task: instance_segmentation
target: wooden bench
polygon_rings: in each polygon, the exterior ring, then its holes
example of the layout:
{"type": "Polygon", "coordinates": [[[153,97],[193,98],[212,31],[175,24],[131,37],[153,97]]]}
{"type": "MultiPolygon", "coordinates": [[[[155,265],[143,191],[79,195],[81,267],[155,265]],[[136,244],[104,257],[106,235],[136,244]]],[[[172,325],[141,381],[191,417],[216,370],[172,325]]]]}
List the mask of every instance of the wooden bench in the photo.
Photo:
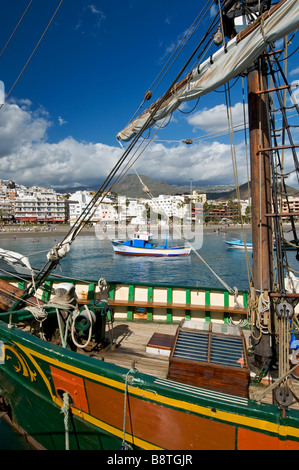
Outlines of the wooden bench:
{"type": "MultiPolygon", "coordinates": [[[[153,302],[142,301],[130,300],[118,300],[112,299],[108,301],[111,306],[122,306],[151,308],[174,309],[187,310],[210,311],[223,313],[240,314],[247,314],[247,309],[243,307],[216,306],[210,305],[201,305],[181,303],[153,302]]],[[[88,301],[83,301],[86,303],[88,301]]]]}

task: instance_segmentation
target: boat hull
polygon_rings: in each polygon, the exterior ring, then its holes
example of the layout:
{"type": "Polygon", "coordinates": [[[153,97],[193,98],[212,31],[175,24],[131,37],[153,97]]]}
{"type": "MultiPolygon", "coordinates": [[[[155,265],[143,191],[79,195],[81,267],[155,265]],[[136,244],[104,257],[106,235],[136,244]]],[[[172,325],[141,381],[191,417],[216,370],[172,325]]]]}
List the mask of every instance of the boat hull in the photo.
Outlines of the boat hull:
{"type": "Polygon", "coordinates": [[[0,373],[0,392],[9,406],[14,422],[28,433],[46,449],[65,449],[67,441],[69,449],[120,450],[125,443],[129,448],[149,450],[252,449],[299,449],[299,415],[291,409],[284,419],[276,406],[255,403],[247,399],[210,391],[168,380],[142,374],[135,370],[129,370],[66,350],[23,332],[0,321],[1,360],[0,373]],[[61,396],[66,391],[71,397],[70,419],[65,427],[61,396]],[[126,409],[125,430],[123,426],[126,409]]]}
{"type": "Polygon", "coordinates": [[[157,257],[178,256],[186,256],[190,254],[192,248],[186,247],[168,247],[170,248],[162,247],[138,247],[134,246],[126,245],[121,242],[116,241],[112,241],[113,249],[116,254],[136,256],[153,256],[157,257]]]}
{"type": "MultiPolygon", "coordinates": [[[[42,340],[15,327],[9,328],[10,313],[2,314],[0,321],[0,393],[9,407],[14,423],[30,435],[45,449],[65,449],[65,431],[62,396],[63,390],[71,396],[69,428],[69,449],[96,449],[119,450],[123,444],[124,409],[126,411],[125,443],[134,449],[157,450],[234,449],[262,449],[299,448],[299,412],[291,409],[283,420],[281,411],[274,405],[259,404],[244,397],[237,397],[153,376],[80,354],[42,340]],[[126,380],[129,376],[126,395],[126,380]]],[[[115,310],[115,318],[117,322],[146,320],[145,328],[154,322],[177,323],[183,318],[229,323],[230,316],[238,313],[242,319],[246,313],[247,293],[238,292],[238,300],[244,307],[235,307],[234,295],[220,289],[212,290],[196,287],[133,285],[111,283],[106,293],[109,302],[115,310]]],[[[103,296],[97,283],[92,281],[88,284],[76,284],[79,305],[103,296]]],[[[41,299],[46,302],[51,301],[51,294],[59,280],[47,281],[44,290],[39,293],[41,299]]],[[[16,322],[15,316],[22,319],[22,311],[13,314],[12,322],[16,322]]]]}
{"type": "Polygon", "coordinates": [[[226,241],[227,247],[229,248],[241,250],[245,250],[246,247],[248,249],[246,250],[252,251],[253,248],[252,243],[247,243],[245,247],[245,243],[240,240],[236,241],[226,241]]]}

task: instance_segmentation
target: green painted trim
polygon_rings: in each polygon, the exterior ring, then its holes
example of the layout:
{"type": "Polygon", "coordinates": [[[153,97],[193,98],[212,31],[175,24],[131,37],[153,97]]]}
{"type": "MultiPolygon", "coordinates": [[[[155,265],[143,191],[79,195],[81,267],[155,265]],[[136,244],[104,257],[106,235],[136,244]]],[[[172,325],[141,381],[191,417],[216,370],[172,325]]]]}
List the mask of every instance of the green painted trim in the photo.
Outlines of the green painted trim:
{"type": "MultiPolygon", "coordinates": [[[[217,288],[210,288],[209,286],[187,285],[189,286],[183,285],[177,285],[175,284],[170,287],[175,288],[186,289],[186,287],[189,289],[198,291],[199,290],[203,291],[204,290],[208,290],[211,292],[226,292],[226,289],[221,287],[217,288]]],[[[139,283],[134,283],[135,286],[158,287],[158,288],[169,287],[169,285],[162,284],[158,283],[153,284],[145,283],[139,283]]],[[[125,285],[124,281],[109,281],[107,278],[107,283],[115,288],[116,285],[125,285]]],[[[12,276],[0,276],[0,278],[5,280],[9,280],[16,279],[12,276]]],[[[64,278],[63,281],[65,282],[76,283],[76,280],[69,278],[64,278]]],[[[98,283],[93,279],[86,279],[85,281],[89,283],[98,283]]],[[[49,277],[48,279],[51,281],[57,281],[57,279],[49,277]]],[[[239,293],[240,294],[247,292],[247,291],[240,290],[239,293]]]]}
{"type": "MultiPolygon", "coordinates": [[[[131,284],[130,286],[129,284],[128,297],[129,302],[130,300],[134,300],[134,292],[135,286],[131,284]]],[[[133,320],[133,314],[134,310],[133,307],[128,306],[127,311],[127,320],[133,320]]]]}
{"type": "MultiPolygon", "coordinates": [[[[225,292],[228,290],[226,289],[221,287],[217,288],[207,286],[191,285],[180,285],[175,284],[171,285],[171,287],[172,288],[187,289],[186,288],[197,291],[199,290],[203,291],[208,290],[211,292],[225,292]]],[[[158,283],[158,282],[153,284],[149,283],[142,283],[136,282],[135,281],[134,286],[143,286],[150,287],[148,286],[159,288],[168,288],[169,284],[158,283]]],[[[107,278],[107,283],[113,285],[129,285],[122,281],[109,281],[107,278]]],[[[242,292],[246,292],[242,290],[239,290],[239,294],[244,293],[242,292]]],[[[90,280],[86,280],[89,282],[94,282],[96,281],[90,280]]]]}
{"type": "Polygon", "coordinates": [[[135,286],[133,285],[129,285],[128,300],[132,300],[130,301],[134,300],[134,290],[135,286]]]}
{"type": "Polygon", "coordinates": [[[148,307],[147,310],[147,321],[153,321],[153,309],[150,307],[148,307]]]}
{"type": "Polygon", "coordinates": [[[172,309],[167,308],[169,309],[167,309],[166,317],[166,321],[168,322],[172,322],[172,309]]]}
{"type": "Polygon", "coordinates": [[[95,296],[95,285],[94,283],[90,283],[88,287],[88,292],[87,299],[90,300],[94,300],[95,296]]]}
{"type": "MultiPolygon", "coordinates": [[[[186,289],[186,304],[191,304],[191,289],[187,288],[186,289]]],[[[185,318],[189,320],[191,319],[191,310],[187,309],[189,310],[186,310],[185,314],[185,318]]]]}
{"type": "MultiPolygon", "coordinates": [[[[149,285],[151,286],[148,286],[147,295],[147,301],[149,302],[153,302],[153,286],[149,285]]],[[[152,307],[148,307],[147,310],[147,321],[153,321],[153,309],[152,307]]]]}
{"type": "Polygon", "coordinates": [[[173,288],[169,287],[167,289],[167,303],[172,303],[172,289],[173,288]]]}
{"type": "Polygon", "coordinates": [[[115,284],[109,284],[108,300],[114,300],[115,292],[115,284]]]}
{"type": "Polygon", "coordinates": [[[154,286],[150,285],[148,287],[148,294],[147,301],[149,302],[153,302],[153,287],[154,286]]]}
{"type": "Polygon", "coordinates": [[[25,281],[19,281],[18,284],[18,288],[22,289],[23,291],[25,288],[25,281]]]}
{"type": "MultiPolygon", "coordinates": [[[[173,293],[172,291],[172,287],[167,287],[167,303],[172,303],[173,293]]],[[[167,308],[166,318],[167,322],[171,322],[172,320],[172,310],[171,308],[167,308]]]]}
{"type": "Polygon", "coordinates": [[[244,308],[247,308],[248,296],[248,292],[243,292],[243,304],[244,308]]]}
{"type": "MultiPolygon", "coordinates": [[[[224,306],[227,307],[229,306],[229,294],[228,292],[224,292],[224,306]]],[[[225,324],[229,324],[229,315],[228,313],[224,313],[224,322],[225,324]]]]}
{"type": "MultiPolygon", "coordinates": [[[[206,290],[205,293],[205,305],[210,306],[210,292],[211,294],[210,290],[206,290]]],[[[205,311],[205,321],[210,322],[211,320],[211,312],[207,311],[205,311]]]]}
{"type": "Polygon", "coordinates": [[[49,301],[52,289],[52,287],[53,281],[45,281],[42,296],[42,301],[47,302],[49,301]]]}

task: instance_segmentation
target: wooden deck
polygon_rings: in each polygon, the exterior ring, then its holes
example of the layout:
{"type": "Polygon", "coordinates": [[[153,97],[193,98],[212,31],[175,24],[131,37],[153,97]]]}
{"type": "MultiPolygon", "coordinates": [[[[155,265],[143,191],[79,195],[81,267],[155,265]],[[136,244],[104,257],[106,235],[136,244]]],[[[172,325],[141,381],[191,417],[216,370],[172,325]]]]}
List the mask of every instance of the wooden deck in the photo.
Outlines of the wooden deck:
{"type": "MultiPolygon", "coordinates": [[[[146,347],[154,333],[158,333],[170,335],[175,335],[178,325],[171,324],[136,322],[122,322],[118,321],[113,324],[113,337],[115,341],[115,349],[110,347],[106,350],[101,350],[100,354],[104,359],[105,362],[112,363],[125,368],[130,369],[134,360],[135,366],[139,372],[144,373],[162,378],[166,378],[168,373],[169,359],[167,356],[152,354],[146,352],[146,347]]],[[[106,337],[109,338],[109,330],[107,330],[106,337]]]]}
{"type": "MultiPolygon", "coordinates": [[[[112,363],[125,368],[129,370],[133,365],[139,372],[155,376],[156,377],[166,379],[169,371],[169,357],[161,355],[148,353],[146,348],[152,337],[156,332],[159,335],[175,335],[177,331],[178,325],[174,324],[139,322],[127,322],[115,321],[113,329],[113,338],[115,342],[115,349],[110,347],[106,349],[101,350],[99,354],[107,363],[112,363]]],[[[270,383],[257,386],[251,385],[249,389],[249,397],[254,399],[255,393],[267,388],[270,383]]],[[[291,387],[296,396],[299,397],[299,381],[293,381],[291,387]]],[[[265,403],[273,403],[272,391],[270,392],[261,400],[265,403]]],[[[299,403],[295,401],[290,408],[299,410],[299,403]]],[[[109,338],[109,329],[105,335],[109,338]]]]}

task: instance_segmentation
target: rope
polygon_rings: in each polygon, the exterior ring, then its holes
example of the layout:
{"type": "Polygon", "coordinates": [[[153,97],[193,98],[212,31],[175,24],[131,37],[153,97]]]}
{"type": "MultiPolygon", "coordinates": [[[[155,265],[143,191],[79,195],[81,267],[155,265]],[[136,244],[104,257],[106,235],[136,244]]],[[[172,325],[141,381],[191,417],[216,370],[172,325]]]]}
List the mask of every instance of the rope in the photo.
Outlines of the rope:
{"type": "Polygon", "coordinates": [[[128,382],[129,374],[137,372],[137,368],[136,370],[134,363],[134,359],[132,362],[132,366],[125,376],[125,385],[124,404],[124,408],[123,427],[123,437],[122,441],[121,450],[132,450],[132,446],[131,446],[127,443],[125,439],[126,419],[127,400],[128,386],[128,382]]]}
{"type": "Polygon", "coordinates": [[[286,378],[290,375],[298,368],[298,364],[295,365],[295,366],[288,371],[281,377],[275,381],[275,382],[265,389],[264,390],[253,395],[253,397],[257,402],[261,402],[264,397],[268,393],[280,385],[280,383],[281,383],[286,380],[286,378]]]}
{"type": "Polygon", "coordinates": [[[36,321],[37,321],[40,323],[41,323],[47,319],[48,315],[45,309],[38,307],[26,307],[26,310],[30,311],[31,315],[32,314],[36,321]]]}
{"type": "Polygon", "coordinates": [[[30,1],[21,17],[13,31],[4,47],[1,52],[0,54],[0,58],[2,56],[8,45],[15,33],[24,17],[31,4],[33,0],[30,0],[30,1]]]}
{"type": "Polygon", "coordinates": [[[145,93],[144,98],[127,125],[132,122],[138,112],[146,101],[150,98],[160,85],[163,80],[173,65],[196,31],[207,14],[209,13],[212,2],[208,0],[196,18],[188,29],[185,33],[182,39],[174,50],[157,76],[148,89],[149,91],[155,85],[154,89],[145,93]],[[164,74],[162,75],[163,71],[168,67],[164,74]],[[174,60],[170,63],[170,62],[174,56],[174,60]],[[203,16],[200,20],[200,17],[203,13],[203,16]],[[158,82],[158,80],[161,75],[162,76],[158,82]],[[179,52],[179,47],[181,49],[179,52]]]}
{"type": "Polygon", "coordinates": [[[72,319],[71,330],[71,335],[73,343],[80,349],[84,349],[90,342],[92,334],[93,326],[93,321],[91,313],[87,305],[86,304],[85,309],[88,315],[90,324],[89,327],[88,337],[85,343],[83,344],[78,343],[75,338],[75,321],[77,317],[82,313],[79,311],[74,315],[72,319]]]}
{"type": "MultiPolygon", "coordinates": [[[[246,262],[248,281],[249,283],[252,276],[251,264],[249,258],[248,249],[247,249],[245,233],[241,210],[241,205],[240,188],[238,178],[237,162],[235,145],[234,134],[234,130],[231,104],[230,91],[225,84],[225,91],[227,114],[228,128],[230,140],[230,144],[234,176],[236,191],[240,217],[242,229],[243,238],[245,250],[246,262]]],[[[243,106],[243,113],[245,132],[246,134],[246,123],[244,111],[244,103],[243,106]]]]}
{"type": "Polygon", "coordinates": [[[63,405],[60,412],[64,414],[65,439],[65,450],[69,450],[69,421],[70,401],[70,397],[67,392],[64,392],[63,395],[63,405]]]}
{"type": "MultiPolygon", "coordinates": [[[[202,257],[193,246],[189,241],[184,238],[185,243],[187,243],[195,254],[208,268],[212,273],[218,280],[230,293],[234,293],[235,295],[235,304],[236,306],[240,306],[238,302],[237,301],[237,295],[238,291],[236,287],[233,289],[216,273],[202,257]]],[[[149,189],[147,187],[143,182],[141,178],[138,174],[135,168],[136,167],[133,167],[136,174],[143,188],[143,189],[155,203],[158,208],[167,220],[169,218],[168,217],[166,213],[161,209],[159,204],[153,196],[149,189]]],[[[174,230],[178,230],[176,226],[174,226],[174,230]]]]}

